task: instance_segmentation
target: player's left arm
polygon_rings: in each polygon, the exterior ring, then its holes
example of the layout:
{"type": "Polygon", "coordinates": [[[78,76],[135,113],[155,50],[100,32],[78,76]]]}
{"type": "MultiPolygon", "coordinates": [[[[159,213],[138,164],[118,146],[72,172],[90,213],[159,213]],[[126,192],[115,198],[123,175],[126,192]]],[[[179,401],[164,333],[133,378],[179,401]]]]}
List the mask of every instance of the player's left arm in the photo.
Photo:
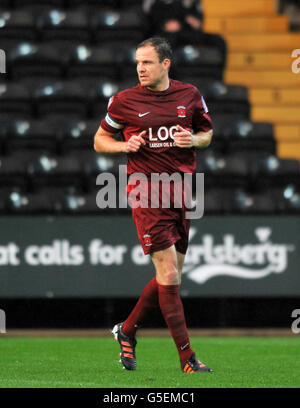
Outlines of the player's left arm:
{"type": "Polygon", "coordinates": [[[174,135],[174,141],[176,146],[182,148],[189,148],[193,147],[200,148],[204,148],[208,146],[211,142],[213,134],[213,129],[211,129],[206,132],[200,131],[194,134],[189,131],[190,130],[185,129],[179,125],[177,125],[178,133],[177,131],[174,135]]]}

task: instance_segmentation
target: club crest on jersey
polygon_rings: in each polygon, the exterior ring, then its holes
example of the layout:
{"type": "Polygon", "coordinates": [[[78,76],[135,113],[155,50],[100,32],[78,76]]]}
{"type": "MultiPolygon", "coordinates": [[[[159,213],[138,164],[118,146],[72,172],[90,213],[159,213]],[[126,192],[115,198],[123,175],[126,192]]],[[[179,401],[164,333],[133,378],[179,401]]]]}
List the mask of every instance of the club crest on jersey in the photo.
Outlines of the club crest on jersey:
{"type": "Polygon", "coordinates": [[[149,234],[145,234],[143,237],[144,241],[144,245],[146,246],[150,246],[152,245],[151,238],[149,234]]]}
{"type": "Polygon", "coordinates": [[[184,106],[177,106],[177,113],[178,117],[185,118],[186,116],[186,107],[184,106]]]}

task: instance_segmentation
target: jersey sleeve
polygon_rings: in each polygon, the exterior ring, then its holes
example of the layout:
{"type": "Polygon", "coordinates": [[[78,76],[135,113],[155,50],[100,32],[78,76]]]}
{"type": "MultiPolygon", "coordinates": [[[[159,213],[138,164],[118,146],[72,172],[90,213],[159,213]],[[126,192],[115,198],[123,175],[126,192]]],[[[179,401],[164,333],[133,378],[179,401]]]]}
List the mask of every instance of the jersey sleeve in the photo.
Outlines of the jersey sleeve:
{"type": "Polygon", "coordinates": [[[196,98],[195,107],[192,124],[193,124],[193,130],[195,133],[201,131],[206,132],[212,129],[213,127],[212,119],[211,118],[206,104],[204,98],[198,90],[196,88],[196,92],[195,97],[196,98]]]}
{"type": "Polygon", "coordinates": [[[116,133],[122,130],[125,126],[125,120],[121,102],[120,101],[120,99],[118,95],[111,97],[108,103],[107,112],[106,116],[105,117],[101,122],[101,127],[105,130],[112,133],[116,133]]]}

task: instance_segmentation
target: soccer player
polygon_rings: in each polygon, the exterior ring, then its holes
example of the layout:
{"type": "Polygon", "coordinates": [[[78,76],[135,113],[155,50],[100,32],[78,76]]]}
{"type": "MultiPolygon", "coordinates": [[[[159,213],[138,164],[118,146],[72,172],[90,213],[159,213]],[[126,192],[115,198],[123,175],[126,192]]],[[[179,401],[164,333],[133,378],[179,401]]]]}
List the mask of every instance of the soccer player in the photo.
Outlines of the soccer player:
{"type": "MultiPolygon", "coordinates": [[[[137,74],[140,82],[137,86],[120,92],[109,101],[107,116],[103,119],[95,136],[94,145],[95,150],[100,153],[126,153],[128,157],[127,174],[142,173],[150,179],[152,173],[182,174],[195,172],[196,166],[195,149],[208,147],[213,133],[212,122],[203,98],[198,90],[194,86],[169,78],[169,69],[171,64],[172,52],[170,45],[164,38],[154,37],[144,41],[137,46],[136,51],[137,74]],[[122,141],[118,141],[113,136],[122,130],[122,141]]],[[[145,254],[150,254],[157,274],[145,287],[136,305],[125,322],[116,324],[112,331],[121,348],[121,361],[125,369],[136,370],[136,359],[135,348],[137,343],[135,335],[138,328],[151,314],[154,308],[159,307],[170,331],[178,351],[182,371],[186,373],[213,372],[210,368],[198,360],[191,346],[185,320],[183,305],[179,293],[182,269],[187,248],[190,220],[185,217],[186,209],[184,205],[180,208],[169,207],[164,209],[160,203],[159,208],[132,208],[132,213],[137,229],[139,239],[145,254]]],[[[127,191],[132,190],[132,186],[128,186],[127,191]]]]}

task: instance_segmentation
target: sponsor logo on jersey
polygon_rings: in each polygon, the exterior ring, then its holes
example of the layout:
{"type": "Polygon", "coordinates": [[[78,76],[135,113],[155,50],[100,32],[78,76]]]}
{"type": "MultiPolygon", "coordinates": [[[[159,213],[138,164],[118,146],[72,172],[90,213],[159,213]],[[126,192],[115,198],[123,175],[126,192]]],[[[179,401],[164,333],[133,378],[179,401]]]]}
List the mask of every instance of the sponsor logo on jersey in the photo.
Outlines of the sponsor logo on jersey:
{"type": "MultiPolygon", "coordinates": [[[[287,270],[289,253],[295,250],[294,245],[273,243],[270,238],[272,231],[270,227],[257,227],[254,231],[258,242],[254,243],[240,244],[236,242],[235,236],[231,234],[227,234],[223,236],[223,242],[217,244],[214,240],[214,236],[210,234],[205,234],[202,238],[202,243],[196,244],[189,244],[189,246],[185,261],[183,272],[191,280],[199,284],[203,284],[211,278],[219,276],[230,276],[232,277],[251,280],[264,278],[273,273],[277,274],[282,273],[287,270]]],[[[191,228],[190,233],[190,241],[197,233],[197,228],[191,228]]]]}
{"type": "Polygon", "coordinates": [[[149,114],[151,112],[146,112],[144,113],[139,113],[138,116],[141,117],[142,117],[149,114]]]}
{"type": "Polygon", "coordinates": [[[184,106],[177,106],[177,113],[178,117],[185,118],[186,116],[186,107],[184,106]]]}

